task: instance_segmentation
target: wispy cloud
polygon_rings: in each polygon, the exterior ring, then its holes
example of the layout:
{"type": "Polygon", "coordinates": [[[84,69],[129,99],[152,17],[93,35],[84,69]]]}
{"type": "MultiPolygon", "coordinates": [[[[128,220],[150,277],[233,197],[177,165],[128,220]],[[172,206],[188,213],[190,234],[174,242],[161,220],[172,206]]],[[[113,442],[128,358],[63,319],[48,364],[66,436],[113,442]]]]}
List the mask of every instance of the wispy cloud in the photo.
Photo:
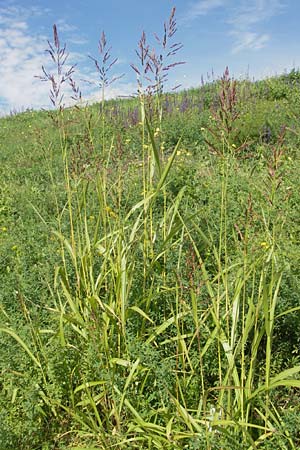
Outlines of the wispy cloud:
{"type": "Polygon", "coordinates": [[[68,21],[62,18],[58,18],[55,22],[60,33],[61,31],[66,37],[68,43],[76,45],[83,45],[89,43],[88,39],[82,35],[77,27],[67,22],[68,21]]]}
{"type": "Polygon", "coordinates": [[[65,19],[60,18],[55,21],[55,22],[58,28],[61,32],[65,32],[65,33],[77,31],[77,27],[68,23],[65,19]]]}
{"type": "Polygon", "coordinates": [[[0,8],[0,52],[1,56],[0,73],[0,102],[2,112],[7,112],[12,109],[20,109],[24,107],[32,107],[44,104],[47,95],[46,91],[46,87],[33,78],[40,70],[44,59],[45,37],[32,34],[29,29],[28,24],[29,17],[37,13],[36,9],[24,8],[11,5],[5,8],[0,8]]]}
{"type": "Polygon", "coordinates": [[[237,28],[243,29],[248,28],[259,23],[264,22],[283,11],[285,4],[280,0],[250,0],[252,1],[243,2],[240,7],[238,7],[234,16],[230,22],[237,28]]]}
{"type": "MultiPolygon", "coordinates": [[[[53,71],[49,55],[45,54],[49,37],[42,34],[38,34],[30,27],[30,19],[34,16],[46,15],[49,11],[48,9],[26,8],[10,3],[8,7],[0,7],[0,53],[1,57],[0,72],[0,114],[6,114],[13,110],[20,111],[27,108],[46,108],[50,106],[49,95],[49,84],[34,77],[42,74],[42,65],[46,67],[47,71],[53,71]]],[[[76,67],[75,77],[84,90],[83,94],[86,100],[92,100],[97,98],[97,89],[88,86],[80,82],[81,79],[95,79],[92,66],[81,68],[76,67]]],[[[110,87],[107,91],[107,98],[117,95],[126,95],[132,92],[132,85],[124,81],[116,86],[110,87]]],[[[78,32],[72,41],[72,35],[77,29],[62,19],[58,21],[58,31],[64,31],[71,34],[70,40],[73,45],[77,36],[77,45],[83,43],[83,38],[78,42],[79,37],[78,32]]],[[[68,60],[69,66],[78,62],[82,63],[89,58],[76,51],[70,51],[68,60]]],[[[69,105],[70,89],[66,88],[65,104],[69,105]]]]}
{"type": "Polygon", "coordinates": [[[234,42],[232,52],[235,53],[246,50],[261,50],[271,39],[271,35],[264,30],[263,32],[258,29],[261,24],[265,23],[273,17],[279,14],[284,10],[285,6],[282,0],[250,0],[246,1],[243,1],[241,5],[237,7],[232,17],[229,22],[232,27],[230,34],[234,37],[234,42]]]}
{"type": "Polygon", "coordinates": [[[265,47],[268,42],[271,38],[270,35],[265,33],[261,34],[253,32],[247,31],[243,31],[239,32],[238,31],[230,33],[235,37],[235,42],[231,52],[236,53],[246,50],[259,50],[265,47]]]}
{"type": "Polygon", "coordinates": [[[179,19],[179,23],[181,24],[185,24],[185,25],[189,24],[193,21],[201,16],[204,16],[208,14],[213,10],[220,7],[224,6],[226,2],[226,0],[201,0],[191,4],[185,14],[179,19]]]}

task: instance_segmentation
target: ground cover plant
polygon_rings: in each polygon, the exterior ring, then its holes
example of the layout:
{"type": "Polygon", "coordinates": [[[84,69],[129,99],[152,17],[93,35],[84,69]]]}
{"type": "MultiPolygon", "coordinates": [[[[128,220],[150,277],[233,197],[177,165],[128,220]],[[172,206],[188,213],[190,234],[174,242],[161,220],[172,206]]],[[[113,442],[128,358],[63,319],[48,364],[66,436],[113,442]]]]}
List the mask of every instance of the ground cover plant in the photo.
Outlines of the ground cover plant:
{"type": "Polygon", "coordinates": [[[113,80],[114,61],[104,32],[100,38],[98,57],[91,58],[99,73],[100,104],[86,106],[75,81],[77,68],[67,66],[67,50],[61,44],[56,26],[48,49],[55,69],[43,69],[42,80],[49,83],[53,111],[29,111],[0,120],[0,252],[1,262],[0,323],[1,341],[0,449],[76,449],[296,449],[300,446],[299,261],[299,91],[297,70],[273,79],[256,82],[234,80],[227,68],[219,79],[193,90],[164,93],[167,74],[180,63],[181,44],[176,44],[175,10],[173,9],[153,52],[144,33],[138,44],[136,64],[132,66],[137,76],[137,95],[134,99],[105,101],[105,90],[113,80]],[[65,86],[69,85],[77,106],[64,108],[65,86]]]}

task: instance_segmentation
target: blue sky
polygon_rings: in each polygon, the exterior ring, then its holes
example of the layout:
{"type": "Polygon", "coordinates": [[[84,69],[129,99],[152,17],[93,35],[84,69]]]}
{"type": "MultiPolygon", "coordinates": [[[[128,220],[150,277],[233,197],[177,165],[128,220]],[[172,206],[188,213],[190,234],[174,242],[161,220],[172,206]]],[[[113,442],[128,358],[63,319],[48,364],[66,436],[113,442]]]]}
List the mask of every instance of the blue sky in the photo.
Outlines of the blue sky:
{"type": "Polygon", "coordinates": [[[52,40],[52,25],[56,23],[62,44],[66,41],[70,64],[78,63],[74,77],[80,86],[84,98],[92,102],[100,98],[94,66],[88,55],[97,57],[97,44],[103,29],[111,48],[112,57],[117,57],[118,61],[113,68],[112,74],[117,76],[124,73],[125,75],[105,90],[107,98],[119,95],[130,95],[136,91],[136,76],[129,64],[138,62],[135,51],[143,29],[151,48],[157,45],[152,33],[163,34],[163,23],[168,19],[171,9],[175,5],[178,30],[174,42],[181,42],[183,46],[176,59],[187,63],[169,72],[169,87],[181,83],[183,87],[199,86],[203,75],[204,79],[213,71],[216,77],[220,76],[227,65],[234,76],[238,78],[248,75],[256,79],[300,67],[300,30],[299,26],[300,12],[300,0],[111,0],[107,1],[97,0],[0,0],[0,113],[29,108],[50,107],[48,92],[49,86],[33,77],[41,74],[41,65],[52,71],[49,57],[45,52],[48,39],[52,40]],[[93,84],[88,84],[85,80],[90,80],[93,84]]]}

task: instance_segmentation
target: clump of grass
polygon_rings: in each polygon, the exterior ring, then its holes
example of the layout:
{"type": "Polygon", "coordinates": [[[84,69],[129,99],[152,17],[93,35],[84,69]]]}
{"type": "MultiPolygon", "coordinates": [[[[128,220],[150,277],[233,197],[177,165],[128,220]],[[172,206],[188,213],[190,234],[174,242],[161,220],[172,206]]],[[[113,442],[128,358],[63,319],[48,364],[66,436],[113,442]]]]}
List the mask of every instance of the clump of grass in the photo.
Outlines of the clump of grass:
{"type": "Polygon", "coordinates": [[[248,147],[249,142],[240,142],[239,136],[240,130],[240,125],[239,120],[241,113],[239,109],[240,107],[240,102],[238,94],[238,88],[237,81],[231,78],[228,67],[226,67],[225,71],[220,81],[220,90],[217,99],[217,105],[211,108],[211,123],[207,130],[208,135],[205,140],[211,151],[220,156],[228,153],[233,153],[236,155],[241,155],[244,150],[248,147]]]}
{"type": "Polygon", "coordinates": [[[88,57],[93,61],[99,77],[99,81],[98,86],[100,89],[101,95],[100,108],[102,128],[102,142],[103,152],[104,154],[105,142],[105,90],[112,84],[116,81],[122,78],[125,74],[117,75],[109,75],[112,69],[118,61],[118,57],[111,60],[111,47],[108,47],[108,43],[104,31],[103,31],[99,40],[98,47],[100,58],[99,60],[91,56],[88,57]]]}
{"type": "MultiPolygon", "coordinates": [[[[213,223],[209,223],[205,234],[197,217],[202,210],[196,205],[191,213],[186,205],[188,180],[173,197],[168,185],[180,143],[171,149],[170,158],[163,154],[162,95],[167,72],[178,64],[164,61],[177,54],[182,44],[169,44],[176,31],[175,8],[168,21],[164,24],[163,38],[156,38],[162,52],[150,52],[144,33],[139,43],[140,68],[136,68],[141,116],[142,175],[138,180],[142,190],[137,200],[126,203],[126,179],[132,174],[112,165],[116,160],[113,135],[111,142],[105,138],[104,90],[109,84],[109,72],[116,60],[110,61],[110,50],[103,32],[99,45],[101,60],[93,59],[100,76],[102,127],[101,142],[95,139],[97,123],[83,108],[73,109],[85,126],[85,134],[93,152],[102,151],[102,166],[89,177],[78,171],[76,177],[70,173],[70,155],[72,147],[63,104],[62,87],[69,82],[76,99],[79,93],[73,81],[74,66],[65,72],[66,50],[61,48],[56,27],[49,53],[57,68],[57,78],[44,70],[43,81],[51,82],[50,101],[59,110],[58,131],[64,178],[64,203],[56,201],[56,227],[47,230],[56,242],[61,260],[55,269],[55,281],[51,287],[52,299],[46,326],[34,322],[22,296],[20,301],[31,339],[25,340],[12,327],[1,325],[0,331],[17,342],[31,362],[37,380],[36,395],[41,418],[63,424],[54,441],[93,445],[99,448],[145,448],[168,449],[201,448],[259,448],[270,440],[295,449],[297,444],[285,426],[279,407],[273,402],[272,392],[279,387],[300,387],[299,375],[300,369],[297,365],[275,372],[272,366],[273,342],[281,284],[284,274],[280,248],[280,231],[285,223],[281,216],[273,227],[274,208],[278,207],[277,198],[284,174],[280,172],[283,155],[283,134],[279,139],[269,159],[263,224],[259,231],[270,240],[252,254],[249,240],[254,204],[249,197],[242,229],[237,224],[238,238],[233,243],[229,228],[232,175],[237,167],[236,158],[243,148],[234,145],[239,101],[235,83],[226,71],[221,81],[218,109],[214,111],[216,125],[208,131],[215,141],[206,143],[217,153],[211,160],[211,173],[218,179],[217,226],[218,234],[213,234],[213,223]],[[156,111],[156,124],[151,117],[151,111],[156,111]],[[142,77],[149,83],[144,91],[142,77]]],[[[292,312],[288,308],[280,315],[292,312]]]]}
{"type": "MultiPolygon", "coordinates": [[[[164,91],[164,87],[168,80],[169,71],[177,66],[185,63],[185,62],[173,60],[176,55],[183,47],[182,43],[173,42],[177,29],[175,16],[176,8],[173,7],[168,21],[164,23],[164,31],[162,36],[154,35],[158,45],[157,49],[151,49],[147,41],[145,32],[143,30],[136,52],[139,61],[139,65],[131,64],[131,66],[137,75],[138,91],[141,107],[143,108],[147,107],[146,111],[148,118],[151,122],[150,118],[154,120],[153,126],[161,126],[162,116],[162,95],[164,91]]],[[[142,121],[145,114],[145,112],[142,108],[142,121]]],[[[175,89],[179,87],[179,85],[172,88],[175,89]]]]}

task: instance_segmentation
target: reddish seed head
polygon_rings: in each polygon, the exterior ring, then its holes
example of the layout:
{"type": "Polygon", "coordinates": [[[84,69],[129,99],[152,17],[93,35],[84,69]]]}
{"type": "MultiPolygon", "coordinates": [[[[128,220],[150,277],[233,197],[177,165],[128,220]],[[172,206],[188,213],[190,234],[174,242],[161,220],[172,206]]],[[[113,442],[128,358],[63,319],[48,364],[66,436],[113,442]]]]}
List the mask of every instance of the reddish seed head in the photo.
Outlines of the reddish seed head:
{"type": "Polygon", "coordinates": [[[56,48],[59,49],[60,45],[59,39],[58,36],[57,28],[55,24],[53,25],[53,29],[54,43],[56,48]]]}

